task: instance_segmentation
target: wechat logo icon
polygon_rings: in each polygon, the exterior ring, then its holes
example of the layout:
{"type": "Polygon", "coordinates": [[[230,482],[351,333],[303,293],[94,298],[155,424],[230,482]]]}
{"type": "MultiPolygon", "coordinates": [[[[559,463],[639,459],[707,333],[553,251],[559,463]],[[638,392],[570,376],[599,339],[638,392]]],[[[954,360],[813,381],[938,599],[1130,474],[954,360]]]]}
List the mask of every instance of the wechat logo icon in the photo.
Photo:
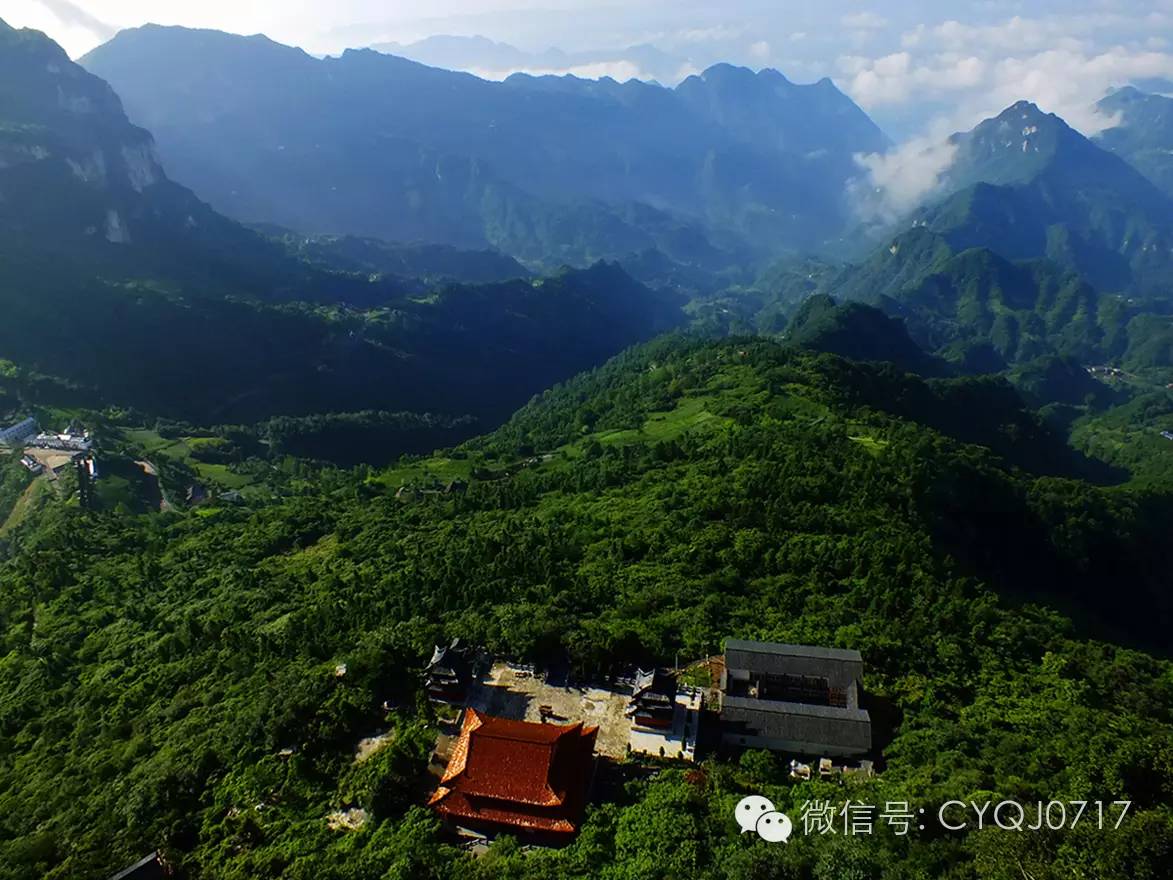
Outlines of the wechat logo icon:
{"type": "Polygon", "coordinates": [[[735,818],[743,833],[754,831],[764,840],[774,843],[787,842],[792,833],[793,827],[790,819],[783,813],[777,811],[773,803],[767,798],[757,795],[744,797],[737,805],[735,812],[735,818]]]}

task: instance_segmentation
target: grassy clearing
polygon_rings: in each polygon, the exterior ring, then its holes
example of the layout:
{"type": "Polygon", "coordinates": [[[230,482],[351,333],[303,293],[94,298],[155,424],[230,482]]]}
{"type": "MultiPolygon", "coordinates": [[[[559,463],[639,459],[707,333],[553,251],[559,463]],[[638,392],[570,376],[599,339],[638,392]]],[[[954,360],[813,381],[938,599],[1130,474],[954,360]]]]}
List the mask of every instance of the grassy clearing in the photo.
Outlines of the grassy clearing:
{"type": "Polygon", "coordinates": [[[420,485],[436,482],[445,484],[455,479],[469,480],[474,466],[473,461],[466,459],[456,459],[445,457],[433,457],[394,467],[371,477],[370,482],[384,485],[391,488],[397,488],[404,485],[420,485]]]}
{"type": "Polygon", "coordinates": [[[652,413],[639,429],[611,429],[585,435],[580,439],[556,449],[553,460],[572,461],[583,456],[587,446],[593,442],[609,447],[620,447],[638,444],[663,442],[675,439],[691,431],[701,429],[707,430],[732,424],[732,420],[715,414],[711,411],[718,398],[706,396],[684,398],[673,410],[652,413]]]}
{"type": "Polygon", "coordinates": [[[190,450],[180,440],[164,438],[155,431],[147,429],[125,429],[121,432],[124,439],[149,455],[158,454],[167,454],[182,457],[186,454],[190,454],[190,450]]]}
{"type": "Polygon", "coordinates": [[[732,424],[732,419],[716,415],[712,411],[719,402],[733,394],[748,399],[754,396],[764,396],[766,392],[756,384],[748,385],[735,369],[718,376],[702,394],[684,398],[671,410],[651,413],[639,429],[613,429],[597,431],[550,451],[538,451],[539,463],[498,461],[490,462],[444,457],[421,459],[388,469],[370,478],[370,482],[396,489],[405,485],[445,484],[455,479],[470,480],[474,467],[482,467],[499,473],[525,466],[543,466],[556,467],[583,457],[586,447],[593,442],[609,447],[620,447],[638,444],[663,442],[677,438],[690,431],[714,428],[732,424]]]}
{"type": "Polygon", "coordinates": [[[715,402],[713,397],[705,396],[685,399],[672,411],[651,414],[639,430],[606,431],[589,436],[604,445],[628,445],[634,443],[654,443],[675,439],[689,431],[708,424],[719,425],[727,424],[731,421],[717,416],[708,410],[715,402]]]}
{"type": "Polygon", "coordinates": [[[147,429],[124,429],[122,433],[123,439],[148,459],[169,458],[183,463],[197,473],[202,480],[225,488],[238,490],[254,484],[253,477],[233,472],[228,465],[200,461],[193,455],[194,451],[202,447],[213,447],[224,443],[220,438],[194,437],[164,438],[155,431],[147,429]]]}
{"type": "Polygon", "coordinates": [[[254,481],[252,477],[233,472],[227,465],[201,462],[192,460],[188,464],[205,480],[228,489],[234,489],[238,490],[252,485],[254,481]]]}
{"type": "Polygon", "coordinates": [[[37,478],[20,495],[8,517],[0,526],[0,538],[5,536],[20,526],[22,522],[26,520],[30,514],[44,504],[47,499],[52,493],[52,489],[47,478],[37,478]]]}

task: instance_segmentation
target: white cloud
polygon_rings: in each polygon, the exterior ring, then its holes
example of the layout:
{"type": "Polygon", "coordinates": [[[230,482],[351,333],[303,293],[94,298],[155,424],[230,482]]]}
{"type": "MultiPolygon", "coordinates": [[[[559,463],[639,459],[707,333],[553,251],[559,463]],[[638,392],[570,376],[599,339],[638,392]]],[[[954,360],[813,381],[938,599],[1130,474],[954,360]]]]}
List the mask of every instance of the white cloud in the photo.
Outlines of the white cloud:
{"type": "Polygon", "coordinates": [[[68,0],[0,0],[0,17],[14,27],[25,27],[45,32],[61,45],[71,57],[77,57],[112,36],[116,28],[83,10],[68,0]]]}
{"type": "Polygon", "coordinates": [[[686,44],[719,43],[732,41],[741,38],[745,33],[745,27],[733,25],[719,25],[714,27],[689,29],[678,31],[671,35],[678,42],[686,44]]]}
{"type": "Polygon", "coordinates": [[[987,51],[1021,52],[1057,47],[1063,43],[1069,48],[1079,48],[1084,42],[1073,35],[1086,31],[1087,22],[1077,21],[1075,17],[1060,19],[1029,19],[1016,16],[999,23],[977,25],[950,20],[932,26],[918,25],[916,29],[903,34],[901,40],[903,46],[907,48],[925,47],[939,49],[980,48],[987,51]]]}
{"type": "Polygon", "coordinates": [[[763,61],[768,59],[771,54],[771,47],[769,42],[764,40],[753,43],[749,48],[749,55],[756,60],[763,61]]]}
{"type": "Polygon", "coordinates": [[[1031,100],[1044,109],[1062,116],[1069,124],[1089,135],[1103,129],[1110,122],[1094,112],[1092,104],[1110,88],[1123,85],[1133,80],[1148,77],[1173,76],[1173,54],[1164,51],[1117,46],[1093,53],[1069,46],[1020,55],[984,57],[949,51],[917,56],[910,49],[873,59],[844,55],[836,64],[844,79],[846,91],[867,110],[919,101],[946,101],[954,107],[951,117],[959,128],[967,128],[1021,99],[1031,100]]]}
{"type": "Polygon", "coordinates": [[[840,22],[845,27],[858,30],[880,30],[888,26],[888,20],[874,11],[860,11],[842,16],[840,22]]]}
{"type": "Polygon", "coordinates": [[[866,109],[906,102],[915,98],[975,88],[982,84],[987,71],[987,64],[976,56],[943,55],[917,62],[909,51],[903,51],[871,60],[857,56],[846,56],[838,60],[839,70],[848,76],[847,92],[866,109]]]}
{"type": "Polygon", "coordinates": [[[1074,127],[1091,136],[1111,124],[1094,111],[1092,103],[1112,87],[1126,84],[1135,79],[1173,75],[1173,54],[1153,51],[1130,51],[1120,46],[1092,55],[1060,49],[1042,52],[1027,58],[1005,58],[995,66],[990,89],[991,100],[1008,104],[1019,98],[1026,98],[1061,116],[1074,127]]]}
{"type": "Polygon", "coordinates": [[[955,158],[956,148],[943,135],[941,130],[908,142],[884,154],[856,155],[855,160],[865,174],[848,189],[855,209],[862,222],[886,226],[900,219],[939,190],[944,176],[955,158]]]}

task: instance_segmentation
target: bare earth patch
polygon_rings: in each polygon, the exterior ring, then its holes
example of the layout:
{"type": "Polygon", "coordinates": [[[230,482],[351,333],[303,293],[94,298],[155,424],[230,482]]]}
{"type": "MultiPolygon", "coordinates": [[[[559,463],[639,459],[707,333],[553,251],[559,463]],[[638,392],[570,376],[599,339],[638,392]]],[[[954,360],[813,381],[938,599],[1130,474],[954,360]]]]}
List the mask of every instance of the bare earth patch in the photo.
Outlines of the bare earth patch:
{"type": "Polygon", "coordinates": [[[327,816],[328,827],[332,830],[341,831],[356,831],[362,828],[367,820],[367,814],[365,810],[360,808],[354,808],[344,811],[335,811],[327,816]]]}
{"type": "Polygon", "coordinates": [[[356,749],[355,762],[360,763],[364,762],[382,748],[394,741],[394,731],[388,731],[360,740],[356,749]]]}

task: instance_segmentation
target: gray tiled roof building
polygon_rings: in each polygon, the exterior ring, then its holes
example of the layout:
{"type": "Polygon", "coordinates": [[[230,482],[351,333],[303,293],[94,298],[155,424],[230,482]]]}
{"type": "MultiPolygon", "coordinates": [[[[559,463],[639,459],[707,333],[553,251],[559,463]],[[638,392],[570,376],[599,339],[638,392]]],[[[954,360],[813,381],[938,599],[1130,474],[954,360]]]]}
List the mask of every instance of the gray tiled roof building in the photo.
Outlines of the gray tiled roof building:
{"type": "Polygon", "coordinates": [[[823,756],[848,756],[864,754],[871,749],[871,726],[869,713],[860,707],[860,691],[864,665],[859,651],[732,639],[726,641],[725,664],[720,687],[722,740],[729,744],[751,748],[764,748],[800,755],[823,756]]]}

